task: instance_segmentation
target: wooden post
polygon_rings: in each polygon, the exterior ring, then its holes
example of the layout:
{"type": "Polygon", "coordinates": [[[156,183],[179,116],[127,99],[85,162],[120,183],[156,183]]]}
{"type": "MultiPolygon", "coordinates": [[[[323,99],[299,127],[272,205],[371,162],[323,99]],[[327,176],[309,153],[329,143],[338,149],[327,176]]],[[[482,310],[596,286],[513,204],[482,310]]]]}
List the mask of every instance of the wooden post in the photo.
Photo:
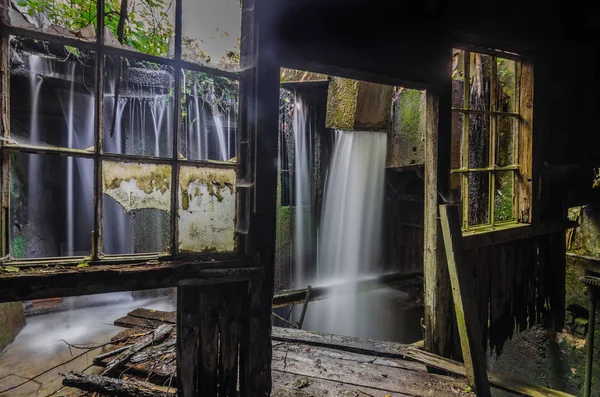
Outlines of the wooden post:
{"type": "Polygon", "coordinates": [[[245,127],[251,144],[253,163],[248,165],[254,169],[247,174],[253,175],[254,189],[251,206],[250,223],[246,251],[253,256],[257,266],[263,271],[252,276],[249,288],[249,297],[245,311],[250,314],[246,330],[243,335],[240,368],[241,396],[262,396],[269,395],[271,390],[271,308],[273,296],[276,224],[279,104],[279,65],[275,63],[276,57],[272,40],[276,35],[271,33],[273,16],[277,7],[273,7],[272,0],[243,0],[241,62],[245,69],[242,73],[240,97],[240,106],[245,118],[240,124],[245,127]]]}
{"type": "Polygon", "coordinates": [[[485,354],[481,342],[481,333],[475,300],[468,293],[469,289],[467,274],[462,256],[462,240],[461,222],[458,207],[450,205],[441,205],[440,210],[442,231],[447,259],[453,299],[466,373],[469,381],[475,388],[478,397],[486,397],[491,396],[486,366],[485,354]]]}
{"type": "Polygon", "coordinates": [[[447,189],[449,182],[451,125],[450,121],[451,87],[450,73],[448,70],[447,89],[426,90],[426,123],[424,188],[425,192],[424,215],[424,284],[425,324],[426,328],[424,342],[426,351],[447,357],[452,357],[452,329],[451,296],[447,267],[444,259],[441,233],[439,227],[438,204],[442,203],[441,196],[447,197],[447,189]]]}

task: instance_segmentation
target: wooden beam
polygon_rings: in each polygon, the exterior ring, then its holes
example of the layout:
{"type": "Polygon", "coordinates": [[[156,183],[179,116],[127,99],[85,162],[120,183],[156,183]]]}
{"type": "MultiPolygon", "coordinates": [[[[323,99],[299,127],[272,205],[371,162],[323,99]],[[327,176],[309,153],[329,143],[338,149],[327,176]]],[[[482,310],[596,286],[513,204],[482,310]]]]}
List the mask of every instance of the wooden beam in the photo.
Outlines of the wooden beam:
{"type": "MultiPolygon", "coordinates": [[[[422,272],[413,272],[404,274],[399,273],[384,275],[373,279],[356,281],[356,283],[347,283],[348,287],[353,286],[360,292],[364,292],[376,289],[416,282],[420,284],[422,281],[422,272]]],[[[273,308],[288,306],[294,304],[298,304],[302,303],[306,300],[307,288],[297,290],[283,291],[274,295],[273,300],[273,308]]],[[[309,301],[313,301],[325,299],[330,295],[331,287],[323,286],[312,287],[309,301]]]]}
{"type": "Polygon", "coordinates": [[[293,329],[288,328],[272,327],[272,340],[297,343],[309,345],[336,349],[354,353],[373,355],[381,357],[402,358],[410,346],[394,342],[386,342],[356,337],[352,337],[293,329]]]}
{"type": "Polygon", "coordinates": [[[475,300],[466,292],[470,289],[467,274],[462,256],[462,241],[461,222],[458,207],[449,205],[440,206],[441,225],[449,272],[455,311],[467,377],[470,383],[475,386],[476,393],[480,397],[491,397],[489,384],[487,376],[485,354],[481,342],[482,338],[479,323],[484,319],[478,319],[477,309],[475,300]]]}
{"type": "Polygon", "coordinates": [[[40,268],[24,269],[14,273],[0,273],[0,302],[6,302],[104,293],[172,287],[176,286],[179,280],[194,278],[225,278],[256,273],[260,269],[250,266],[245,259],[238,260],[207,262],[173,261],[160,262],[156,261],[125,265],[91,265],[81,268],[72,266],[68,268],[58,267],[52,269],[40,268]]]}
{"type": "Polygon", "coordinates": [[[481,231],[467,232],[464,233],[462,242],[464,250],[467,250],[510,242],[564,231],[579,226],[576,222],[565,220],[558,220],[560,221],[548,222],[541,224],[511,224],[481,231]]]}

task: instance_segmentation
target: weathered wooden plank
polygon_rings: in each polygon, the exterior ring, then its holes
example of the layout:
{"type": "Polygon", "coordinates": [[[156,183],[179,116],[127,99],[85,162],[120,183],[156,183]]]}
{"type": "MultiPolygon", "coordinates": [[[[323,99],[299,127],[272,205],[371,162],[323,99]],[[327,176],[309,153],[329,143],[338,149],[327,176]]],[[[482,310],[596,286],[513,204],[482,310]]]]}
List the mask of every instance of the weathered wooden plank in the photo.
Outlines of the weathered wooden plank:
{"type": "MultiPolygon", "coordinates": [[[[450,342],[452,338],[451,331],[452,318],[447,314],[451,312],[451,297],[447,267],[444,258],[438,216],[438,205],[441,201],[439,193],[446,186],[447,178],[444,177],[445,173],[449,173],[449,152],[446,165],[444,158],[444,152],[448,152],[449,144],[440,146],[438,130],[446,131],[449,139],[450,123],[446,126],[438,125],[439,96],[428,90],[426,96],[426,107],[427,117],[425,147],[425,169],[424,182],[425,186],[424,223],[424,289],[425,321],[426,331],[424,341],[426,349],[435,353],[445,355],[451,354],[450,342]]],[[[451,86],[447,91],[451,96],[451,86]]],[[[448,60],[448,66],[452,62],[448,60]]]]}
{"type": "Polygon", "coordinates": [[[104,376],[89,375],[75,372],[72,372],[61,375],[64,377],[63,382],[64,386],[76,387],[82,390],[114,396],[121,397],[166,397],[175,396],[176,392],[175,388],[156,385],[151,383],[143,382],[131,379],[126,381],[104,376]]]}
{"type": "Polygon", "coordinates": [[[278,397],[313,396],[321,396],[344,397],[350,396],[359,397],[387,396],[394,397],[410,397],[409,395],[388,391],[384,392],[380,389],[376,389],[364,386],[358,386],[341,382],[325,380],[319,378],[300,376],[285,372],[273,370],[273,389],[271,395],[278,397]]]}
{"type": "Polygon", "coordinates": [[[523,240],[542,235],[550,234],[576,227],[576,223],[565,220],[533,224],[514,224],[495,228],[491,230],[487,229],[483,232],[466,232],[463,237],[463,246],[465,250],[475,249],[475,248],[507,243],[516,240],[523,240]],[[493,234],[489,232],[493,230],[493,234]]]}
{"type": "Polygon", "coordinates": [[[209,284],[205,286],[197,286],[191,287],[199,290],[200,312],[200,321],[198,325],[200,334],[199,357],[199,386],[203,396],[216,397],[218,394],[218,375],[217,371],[218,365],[218,328],[221,311],[220,301],[222,297],[220,290],[226,286],[220,285],[209,284]]]}
{"type": "Polygon", "coordinates": [[[457,392],[464,391],[467,385],[464,381],[445,376],[430,374],[426,372],[413,371],[374,365],[369,363],[361,364],[345,360],[342,366],[338,360],[324,357],[311,357],[310,352],[300,352],[273,350],[273,370],[290,373],[302,376],[312,377],[349,384],[416,396],[455,396],[457,392]]]}
{"type": "Polygon", "coordinates": [[[389,357],[402,358],[409,345],[392,342],[385,342],[362,338],[319,333],[287,328],[272,327],[272,336],[273,340],[300,343],[308,345],[317,346],[336,349],[363,354],[369,354],[384,357],[389,357]]]}
{"type": "MultiPolygon", "coordinates": [[[[493,387],[511,392],[521,396],[534,397],[573,397],[572,395],[542,386],[530,384],[526,382],[518,381],[499,374],[488,373],[488,378],[490,383],[493,387]]],[[[429,353],[415,348],[412,348],[407,351],[406,356],[411,358],[430,367],[445,371],[452,374],[466,377],[466,373],[464,364],[429,353]]]]}
{"type": "Polygon", "coordinates": [[[462,236],[459,212],[457,206],[440,205],[441,226],[443,234],[456,317],[461,343],[462,353],[469,382],[474,385],[478,396],[483,397],[491,396],[487,376],[485,355],[481,342],[481,335],[476,303],[472,296],[467,293],[469,288],[468,281],[463,274],[466,270],[463,261],[461,240],[462,236]]]}
{"type": "Polygon", "coordinates": [[[133,317],[128,315],[117,319],[114,321],[114,325],[123,327],[128,328],[138,328],[153,329],[164,323],[156,320],[144,319],[145,318],[133,317]]]}
{"type": "Polygon", "coordinates": [[[199,377],[198,370],[200,355],[199,356],[200,344],[200,292],[197,288],[190,286],[180,285],[177,290],[178,295],[177,304],[177,309],[178,313],[177,320],[177,361],[178,395],[182,397],[196,397],[200,391],[199,377]]]}
{"type": "MultiPolygon", "coordinates": [[[[375,278],[364,280],[360,280],[355,283],[356,287],[359,292],[363,292],[390,286],[396,286],[408,283],[421,282],[423,273],[420,270],[408,273],[396,273],[383,275],[375,278]]],[[[275,294],[273,298],[273,308],[281,307],[305,302],[307,290],[305,287],[304,289],[285,291],[275,294]]],[[[317,287],[312,287],[309,301],[314,301],[328,298],[333,288],[329,287],[319,286],[317,287]]]]}
{"type": "Polygon", "coordinates": [[[165,311],[152,310],[143,308],[138,308],[128,313],[128,316],[136,317],[140,318],[145,319],[155,320],[161,322],[175,324],[177,323],[177,314],[174,310],[169,312],[165,311]]]}
{"type": "Polygon", "coordinates": [[[163,340],[169,336],[174,327],[170,325],[163,324],[154,330],[154,332],[146,336],[141,340],[135,344],[131,345],[129,349],[125,350],[108,363],[101,375],[107,375],[111,373],[122,366],[137,353],[150,346],[156,344],[160,344],[163,340]]]}
{"type": "Polygon", "coordinates": [[[23,268],[18,272],[0,272],[0,303],[5,302],[103,293],[172,287],[176,286],[180,280],[192,278],[204,279],[213,278],[224,278],[250,274],[259,270],[254,267],[241,267],[249,264],[245,258],[241,257],[227,261],[192,261],[183,259],[175,261],[147,261],[142,263],[117,265],[93,264],[83,268],[77,268],[73,262],[68,266],[49,263],[49,267],[23,268]]]}
{"type": "Polygon", "coordinates": [[[239,351],[239,346],[242,327],[242,315],[243,303],[248,297],[248,282],[238,282],[229,284],[221,288],[221,318],[219,324],[220,339],[219,348],[219,396],[224,397],[228,396],[232,397],[236,396],[237,390],[238,361],[239,351]]]}
{"type": "MultiPolygon", "coordinates": [[[[534,98],[534,68],[533,63],[527,60],[523,60],[520,64],[519,99],[519,110],[520,116],[518,140],[517,144],[518,150],[518,159],[519,169],[516,180],[516,193],[518,201],[518,210],[517,219],[522,222],[531,223],[539,222],[540,219],[534,219],[533,215],[539,213],[539,209],[534,211],[534,207],[539,200],[533,196],[534,192],[534,184],[537,191],[538,179],[541,170],[542,148],[538,137],[535,147],[533,144],[534,138],[533,118],[534,98]],[[535,160],[536,166],[536,175],[533,174],[534,169],[533,165],[535,160]]],[[[539,136],[540,131],[536,128],[535,132],[539,136]]]]}
{"type": "Polygon", "coordinates": [[[329,348],[314,346],[292,342],[280,342],[274,344],[273,349],[282,352],[295,352],[299,354],[303,354],[313,359],[326,358],[341,361],[340,364],[343,366],[345,361],[350,361],[354,364],[370,364],[378,366],[383,366],[421,372],[427,372],[427,368],[423,365],[419,363],[403,359],[382,357],[374,355],[355,353],[333,348],[329,348]]]}

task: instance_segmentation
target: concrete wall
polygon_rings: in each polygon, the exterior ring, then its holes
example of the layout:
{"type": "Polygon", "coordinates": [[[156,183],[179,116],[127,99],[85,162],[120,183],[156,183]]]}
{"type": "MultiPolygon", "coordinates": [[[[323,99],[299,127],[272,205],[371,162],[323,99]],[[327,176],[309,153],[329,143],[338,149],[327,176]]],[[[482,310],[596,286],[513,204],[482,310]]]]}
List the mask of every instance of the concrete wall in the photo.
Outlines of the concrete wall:
{"type": "Polygon", "coordinates": [[[20,302],[12,302],[8,303],[0,303],[0,352],[11,343],[25,324],[25,320],[23,312],[22,303],[20,302]]]}

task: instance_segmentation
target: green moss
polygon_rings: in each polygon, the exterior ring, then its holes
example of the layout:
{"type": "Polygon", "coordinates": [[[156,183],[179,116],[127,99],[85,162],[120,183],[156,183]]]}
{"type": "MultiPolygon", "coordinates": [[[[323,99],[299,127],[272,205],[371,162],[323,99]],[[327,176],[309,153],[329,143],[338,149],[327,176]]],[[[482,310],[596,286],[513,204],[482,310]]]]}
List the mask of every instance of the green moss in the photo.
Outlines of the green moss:
{"type": "Polygon", "coordinates": [[[171,179],[171,168],[166,165],[152,165],[128,163],[122,163],[106,162],[103,168],[104,172],[104,190],[114,190],[119,189],[123,181],[135,180],[137,187],[149,195],[154,191],[159,191],[163,194],[169,190],[171,179]]]}
{"type": "Polygon", "coordinates": [[[23,235],[15,235],[12,241],[12,247],[11,252],[13,257],[18,258],[23,258],[25,257],[26,249],[26,241],[23,235]]]}
{"type": "Polygon", "coordinates": [[[326,120],[326,127],[331,128],[350,131],[354,129],[354,122],[356,107],[356,100],[358,93],[359,82],[356,80],[347,79],[335,77],[330,81],[328,93],[326,120]]]}
{"type": "Polygon", "coordinates": [[[422,91],[411,89],[404,89],[399,98],[399,110],[398,114],[401,133],[407,137],[411,142],[418,143],[421,139],[421,105],[422,91]]]}
{"type": "Polygon", "coordinates": [[[186,190],[181,192],[182,204],[182,209],[184,210],[188,210],[189,206],[189,196],[186,190]]]}

